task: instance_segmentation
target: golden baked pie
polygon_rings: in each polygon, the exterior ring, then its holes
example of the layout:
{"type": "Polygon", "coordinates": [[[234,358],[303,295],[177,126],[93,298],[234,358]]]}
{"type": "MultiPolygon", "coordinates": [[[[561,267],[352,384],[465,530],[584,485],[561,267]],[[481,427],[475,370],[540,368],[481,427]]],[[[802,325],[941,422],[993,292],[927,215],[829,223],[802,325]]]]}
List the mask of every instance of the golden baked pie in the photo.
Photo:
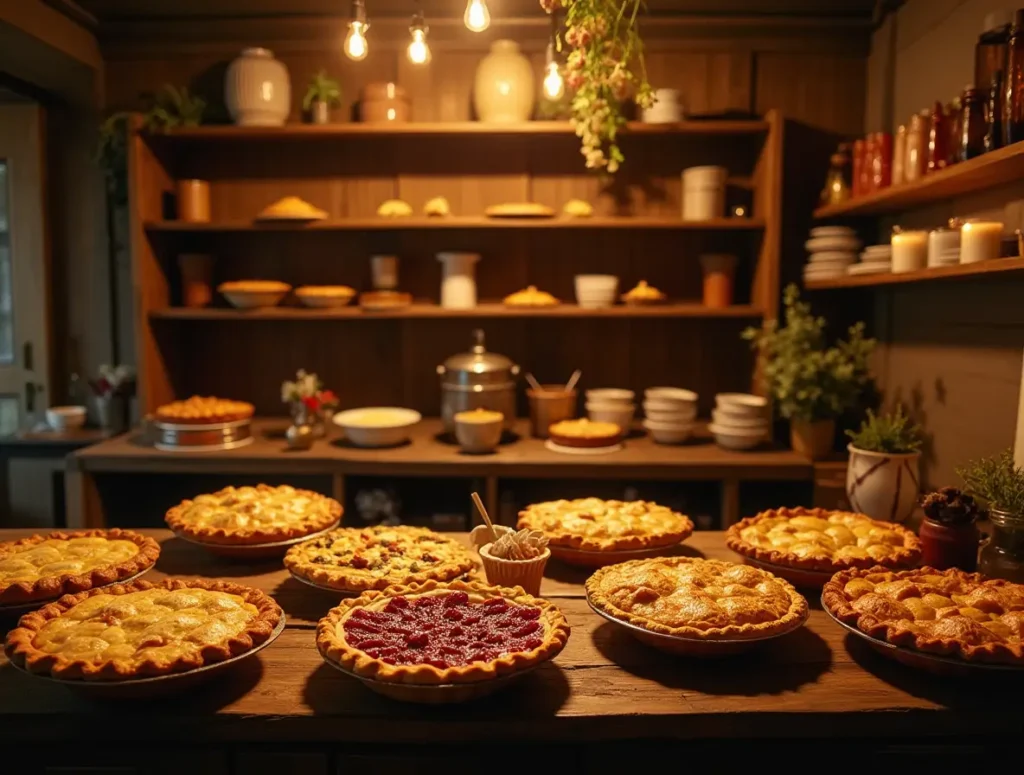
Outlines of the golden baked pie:
{"type": "Polygon", "coordinates": [[[551,603],[527,594],[520,588],[493,587],[477,583],[429,581],[419,585],[397,586],[381,591],[369,591],[334,608],[317,624],[317,645],[323,657],[364,678],[397,683],[429,685],[480,682],[517,672],[552,658],[563,649],[571,631],[563,614],[551,603]]]}
{"type": "Polygon", "coordinates": [[[238,292],[247,293],[286,293],[291,290],[291,286],[287,283],[274,280],[244,279],[242,280],[228,281],[218,284],[218,291],[222,293],[234,293],[238,292]]]}
{"type": "Polygon", "coordinates": [[[551,501],[531,505],[519,513],[517,528],[542,531],[553,547],[568,547],[584,551],[617,551],[661,547],[675,545],[691,535],[694,525],[688,517],[651,501],[631,501],[605,500],[593,498],[551,501]]]}
{"type": "Polygon", "coordinates": [[[540,203],[524,202],[522,203],[506,203],[490,206],[485,209],[485,215],[492,218],[511,217],[524,217],[543,218],[554,217],[555,211],[551,208],[540,203]]]}
{"type": "Polygon", "coordinates": [[[287,485],[275,486],[260,484],[256,486],[227,487],[215,493],[200,495],[193,499],[184,501],[167,512],[164,520],[173,531],[199,542],[230,545],[246,545],[272,543],[297,538],[324,530],[338,523],[342,514],[342,507],[337,501],[312,491],[293,488],[287,485]]]}
{"type": "Polygon", "coordinates": [[[34,673],[67,680],[118,681],[186,671],[241,655],[269,639],[283,617],[280,607],[260,590],[220,581],[167,579],[158,584],[141,581],[66,596],[36,612],[25,615],[6,638],[5,651],[10,660],[34,673]]]}
{"type": "Polygon", "coordinates": [[[408,584],[431,580],[448,581],[464,575],[475,567],[475,562],[468,549],[457,541],[424,528],[405,526],[387,526],[379,525],[360,529],[352,528],[338,529],[290,548],[284,558],[285,567],[294,574],[315,584],[345,591],[360,591],[384,588],[393,584],[408,584]]]}
{"type": "Polygon", "coordinates": [[[539,307],[554,306],[560,303],[558,299],[548,292],[538,290],[536,286],[531,285],[524,289],[516,292],[509,295],[504,298],[504,304],[509,306],[522,307],[539,307]]]}
{"type": "Polygon", "coordinates": [[[295,290],[295,297],[304,305],[310,307],[334,307],[347,305],[355,295],[355,289],[342,285],[325,285],[323,286],[301,286],[295,290]]]}
{"type": "Polygon", "coordinates": [[[593,216],[593,207],[586,201],[578,199],[569,199],[563,207],[563,214],[569,217],[578,217],[583,218],[593,216]]]}
{"type": "Polygon", "coordinates": [[[889,567],[909,567],[919,563],[921,555],[920,542],[914,533],[894,523],[873,520],[862,514],[821,509],[782,508],[766,511],[732,525],[726,533],[727,546],[739,554],[772,564],[821,572],[834,572],[848,568],[861,568],[883,565],[889,567]]]}
{"type": "Polygon", "coordinates": [[[789,583],[763,570],[718,560],[672,557],[637,560],[600,568],[585,583],[590,603],[615,618],[656,633],[691,639],[740,640],[761,638],[780,634],[801,627],[808,615],[808,603],[789,583]]]}
{"type": "Polygon", "coordinates": [[[424,214],[433,217],[442,217],[451,215],[450,204],[446,198],[442,196],[438,196],[427,201],[424,206],[424,214]]]}
{"type": "Polygon", "coordinates": [[[665,301],[666,295],[658,289],[649,285],[645,280],[641,280],[634,288],[622,295],[622,300],[628,304],[648,304],[659,303],[665,301]]]}
{"type": "Polygon", "coordinates": [[[822,603],[833,616],[876,639],[941,656],[982,662],[1024,665],[1024,585],[954,569],[940,571],[929,567],[910,570],[894,571],[880,567],[848,570],[836,574],[823,588],[822,603]]]}
{"type": "Polygon", "coordinates": [[[117,529],[95,530],[56,532],[0,543],[0,605],[46,600],[123,580],[149,569],[155,564],[160,552],[156,540],[131,531],[117,529]]]}
{"type": "Polygon", "coordinates": [[[413,212],[412,207],[405,201],[398,199],[390,199],[381,203],[377,210],[377,215],[385,217],[400,217],[411,216],[413,212]]]}
{"type": "Polygon", "coordinates": [[[187,399],[176,401],[158,407],[155,413],[156,421],[172,424],[206,424],[241,421],[252,418],[255,407],[247,402],[211,397],[193,396],[187,399]]]}
{"type": "Polygon", "coordinates": [[[287,196],[265,207],[257,216],[257,220],[322,220],[327,217],[327,213],[298,197],[292,196],[287,196]]]}
{"type": "Polygon", "coordinates": [[[477,407],[476,409],[459,412],[454,415],[454,419],[457,423],[478,424],[491,424],[504,421],[504,417],[503,413],[481,407],[477,407]]]}
{"type": "Polygon", "coordinates": [[[593,421],[586,418],[565,420],[549,425],[548,432],[550,440],[556,444],[572,447],[602,447],[614,445],[619,441],[622,435],[622,429],[617,423],[593,421]]]}

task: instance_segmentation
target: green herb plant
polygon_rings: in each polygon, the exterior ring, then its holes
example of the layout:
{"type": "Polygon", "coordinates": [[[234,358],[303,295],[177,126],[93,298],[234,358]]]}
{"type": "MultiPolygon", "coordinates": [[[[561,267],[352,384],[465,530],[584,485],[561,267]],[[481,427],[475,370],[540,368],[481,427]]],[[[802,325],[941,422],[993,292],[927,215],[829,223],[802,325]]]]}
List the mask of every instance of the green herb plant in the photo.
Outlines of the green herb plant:
{"type": "Polygon", "coordinates": [[[1024,470],[1016,465],[1012,450],[1007,450],[996,456],[972,461],[956,471],[963,481],[967,492],[984,503],[987,508],[1005,512],[1017,516],[1024,516],[1024,470]]]}
{"type": "Polygon", "coordinates": [[[777,320],[766,321],[762,329],[749,328],[742,333],[762,358],[762,380],[780,415],[787,419],[811,422],[836,418],[857,404],[858,399],[871,383],[868,366],[868,359],[875,346],[875,340],[864,337],[864,323],[859,323],[849,328],[847,339],[826,348],[825,318],[812,316],[809,305],[800,301],[798,288],[791,284],[784,292],[785,327],[779,327],[777,320]]]}
{"type": "Polygon", "coordinates": [[[178,88],[166,83],[152,98],[150,106],[143,116],[143,124],[149,132],[159,132],[180,127],[191,127],[200,125],[206,108],[206,100],[190,93],[188,88],[184,86],[178,88]]]}
{"type": "Polygon", "coordinates": [[[868,408],[867,417],[856,431],[846,431],[846,435],[850,437],[853,446],[859,450],[889,454],[903,454],[919,452],[922,444],[921,428],[903,413],[903,407],[899,405],[894,413],[877,415],[868,408]]]}
{"type": "Polygon", "coordinates": [[[303,109],[308,112],[315,102],[324,102],[330,107],[339,107],[342,95],[339,82],[335,79],[328,77],[325,70],[321,70],[312,77],[303,99],[303,109]]]}

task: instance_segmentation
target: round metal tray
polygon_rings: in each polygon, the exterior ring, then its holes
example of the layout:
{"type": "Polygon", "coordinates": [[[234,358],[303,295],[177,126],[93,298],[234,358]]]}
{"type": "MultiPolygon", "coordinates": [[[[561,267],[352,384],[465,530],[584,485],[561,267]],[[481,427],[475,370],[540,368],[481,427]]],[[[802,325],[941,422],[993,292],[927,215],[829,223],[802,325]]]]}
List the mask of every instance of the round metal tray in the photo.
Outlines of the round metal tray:
{"type": "Polygon", "coordinates": [[[85,696],[97,699],[142,699],[172,695],[186,691],[228,670],[240,662],[252,657],[273,643],[285,629],[286,622],[285,615],[282,610],[280,622],[266,641],[247,652],[223,661],[179,673],[158,676],[117,681],[103,681],[59,679],[31,673],[18,664],[10,662],[14,668],[39,680],[66,687],[85,696]]]}
{"type": "Polygon", "coordinates": [[[799,588],[820,590],[833,576],[835,572],[808,570],[779,565],[758,560],[754,558],[744,557],[745,563],[769,572],[778,577],[786,580],[799,588]]]}
{"type": "Polygon", "coordinates": [[[318,584],[310,580],[300,576],[288,569],[292,578],[299,582],[312,588],[344,598],[358,597],[363,591],[345,590],[318,584]]]}
{"type": "Polygon", "coordinates": [[[755,639],[730,639],[722,640],[700,639],[689,639],[652,632],[643,628],[620,620],[594,605],[588,594],[587,603],[596,614],[625,631],[641,642],[669,654],[710,658],[725,657],[748,651],[766,643],[786,636],[803,626],[809,615],[809,611],[800,622],[787,631],[755,639]]]}
{"type": "Polygon", "coordinates": [[[822,607],[833,621],[848,632],[862,640],[871,648],[883,656],[910,667],[943,676],[952,676],[975,677],[983,675],[1024,675],[1024,667],[986,663],[971,662],[961,659],[932,654],[914,649],[898,646],[871,636],[861,631],[855,626],[842,622],[831,613],[822,600],[822,607]]]}
{"type": "MultiPolygon", "coordinates": [[[[43,607],[60,599],[63,595],[56,597],[16,604],[0,606],[0,618],[14,616],[18,616],[43,607]]],[[[129,583],[138,579],[153,569],[155,565],[147,568],[139,572],[134,575],[118,581],[96,587],[92,587],[89,589],[103,589],[118,584],[122,584],[129,583]]]]}
{"type": "Polygon", "coordinates": [[[251,418],[237,421],[199,425],[165,423],[157,421],[151,423],[155,435],[154,448],[165,451],[212,451],[236,449],[253,443],[251,418]]]}
{"type": "Polygon", "coordinates": [[[340,523],[340,519],[326,529],[283,541],[259,544],[242,544],[234,545],[203,542],[174,530],[175,535],[182,540],[201,547],[218,556],[233,558],[255,559],[276,557],[283,556],[291,546],[316,538],[328,532],[337,528],[340,523]]]}
{"type": "Polygon", "coordinates": [[[676,543],[657,547],[632,550],[606,551],[588,551],[556,546],[549,544],[552,558],[567,564],[587,568],[597,568],[637,559],[646,559],[665,555],[671,552],[684,542],[680,541],[676,543]]]}

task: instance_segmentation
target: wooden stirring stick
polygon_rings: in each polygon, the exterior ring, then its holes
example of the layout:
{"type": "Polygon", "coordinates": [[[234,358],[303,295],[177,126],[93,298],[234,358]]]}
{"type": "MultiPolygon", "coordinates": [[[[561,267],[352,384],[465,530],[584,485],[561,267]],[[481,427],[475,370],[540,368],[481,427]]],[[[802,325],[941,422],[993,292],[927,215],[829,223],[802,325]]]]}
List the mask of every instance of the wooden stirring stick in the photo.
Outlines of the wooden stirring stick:
{"type": "Polygon", "coordinates": [[[574,389],[582,374],[582,372],[580,369],[576,369],[571,376],[565,387],[565,392],[570,392],[574,389]]]}
{"type": "Polygon", "coordinates": [[[544,392],[544,390],[531,373],[527,372],[524,377],[531,387],[533,389],[537,392],[544,392]]]}
{"type": "Polygon", "coordinates": [[[499,537],[483,503],[477,492],[473,491],[471,494],[472,499],[481,516],[491,532],[492,538],[492,543],[497,541],[499,537]]]}

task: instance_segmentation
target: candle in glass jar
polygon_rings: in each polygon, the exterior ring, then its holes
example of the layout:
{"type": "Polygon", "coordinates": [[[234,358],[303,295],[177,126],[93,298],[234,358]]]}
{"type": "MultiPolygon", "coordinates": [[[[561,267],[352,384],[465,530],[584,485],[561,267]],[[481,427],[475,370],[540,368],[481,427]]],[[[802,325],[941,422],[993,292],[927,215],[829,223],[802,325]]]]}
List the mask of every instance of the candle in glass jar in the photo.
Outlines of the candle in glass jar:
{"type": "Polygon", "coordinates": [[[891,239],[892,251],[892,273],[910,272],[925,268],[927,261],[927,248],[928,236],[926,231],[906,231],[893,234],[891,239]]]}
{"type": "Polygon", "coordinates": [[[960,262],[964,264],[973,263],[1000,257],[1003,228],[1003,224],[998,222],[970,221],[962,225],[961,232],[961,245],[960,262]]]}

